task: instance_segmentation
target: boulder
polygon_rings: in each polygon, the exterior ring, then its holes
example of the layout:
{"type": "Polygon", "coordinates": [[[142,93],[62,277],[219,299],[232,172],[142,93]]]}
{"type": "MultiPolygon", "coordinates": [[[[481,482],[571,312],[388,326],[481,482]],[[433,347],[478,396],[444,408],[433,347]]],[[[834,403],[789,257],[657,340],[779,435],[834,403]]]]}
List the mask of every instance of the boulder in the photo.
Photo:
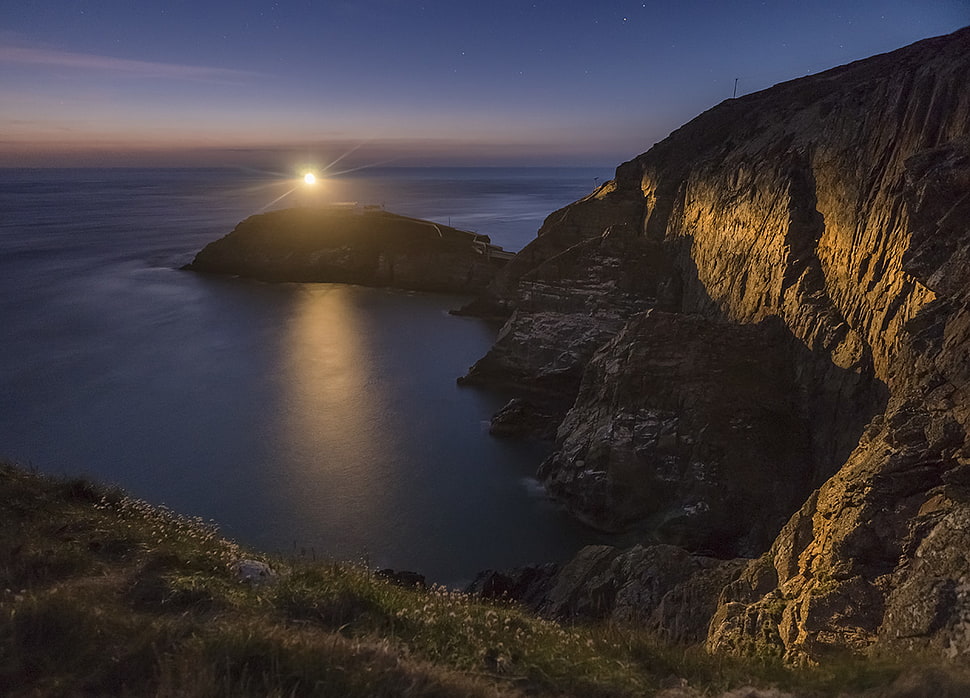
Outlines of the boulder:
{"type": "Polygon", "coordinates": [[[242,582],[254,585],[258,585],[276,582],[279,574],[266,563],[261,561],[250,559],[242,559],[235,562],[231,565],[231,569],[236,578],[242,582]]]}
{"type": "Polygon", "coordinates": [[[535,609],[540,605],[550,590],[559,568],[555,563],[524,567],[505,572],[487,570],[479,573],[470,585],[465,589],[467,593],[483,599],[494,600],[514,601],[535,609]]]}
{"type": "Polygon", "coordinates": [[[395,585],[407,588],[420,588],[422,589],[426,587],[426,577],[418,573],[406,570],[396,570],[389,568],[379,570],[375,573],[377,577],[384,579],[395,585]]]}

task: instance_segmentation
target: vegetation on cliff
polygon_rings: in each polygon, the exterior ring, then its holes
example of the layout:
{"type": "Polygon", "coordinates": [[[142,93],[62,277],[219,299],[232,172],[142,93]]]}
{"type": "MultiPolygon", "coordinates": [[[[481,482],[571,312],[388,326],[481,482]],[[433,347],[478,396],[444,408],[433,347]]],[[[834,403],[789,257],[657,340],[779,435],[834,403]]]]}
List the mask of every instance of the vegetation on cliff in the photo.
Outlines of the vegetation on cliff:
{"type": "MultiPolygon", "coordinates": [[[[443,589],[403,588],[357,564],[273,559],[255,554],[219,537],[213,527],[81,480],[56,480],[0,463],[0,693],[7,696],[86,695],[168,696],[435,696],[551,695],[570,696],[714,695],[753,683],[765,691],[733,695],[852,695],[881,688],[878,695],[901,695],[917,678],[901,674],[899,663],[838,662],[822,670],[786,670],[771,660],[714,659],[695,649],[664,647],[648,634],[610,625],[562,626],[505,603],[486,603],[443,589]],[[239,562],[259,558],[274,570],[266,579],[248,582],[239,562]]],[[[926,668],[919,676],[934,676],[952,688],[965,685],[926,668]]]]}

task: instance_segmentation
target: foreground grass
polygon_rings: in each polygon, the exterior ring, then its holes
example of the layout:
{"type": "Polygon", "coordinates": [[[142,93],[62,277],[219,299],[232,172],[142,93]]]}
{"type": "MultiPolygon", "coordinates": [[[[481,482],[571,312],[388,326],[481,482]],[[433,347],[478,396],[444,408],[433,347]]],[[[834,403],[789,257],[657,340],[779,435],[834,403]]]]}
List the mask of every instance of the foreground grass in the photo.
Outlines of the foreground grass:
{"type": "Polygon", "coordinates": [[[535,617],[511,605],[483,603],[444,589],[421,590],[398,587],[355,565],[263,559],[278,573],[270,583],[243,582],[235,569],[240,560],[259,557],[218,536],[212,527],[85,482],[48,479],[0,462],[0,695],[241,696],[442,696],[561,695],[566,696],[717,695],[742,686],[761,686],[766,696],[782,691],[800,695],[878,695],[899,675],[899,667],[848,660],[833,670],[793,671],[777,665],[709,657],[699,650],[665,647],[643,632],[608,626],[566,627],[535,617]]]}

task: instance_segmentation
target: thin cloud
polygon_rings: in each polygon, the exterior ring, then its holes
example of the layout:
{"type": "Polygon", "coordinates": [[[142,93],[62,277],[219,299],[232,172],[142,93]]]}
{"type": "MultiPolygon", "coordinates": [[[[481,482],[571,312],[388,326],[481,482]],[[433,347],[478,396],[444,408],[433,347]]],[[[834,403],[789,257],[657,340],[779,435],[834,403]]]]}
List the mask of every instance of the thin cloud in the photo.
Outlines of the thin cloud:
{"type": "Polygon", "coordinates": [[[236,81],[258,75],[257,73],[232,69],[143,61],[108,56],[15,46],[0,46],[0,63],[10,63],[51,66],[64,68],[122,73],[143,78],[156,78],[216,82],[236,81]]]}

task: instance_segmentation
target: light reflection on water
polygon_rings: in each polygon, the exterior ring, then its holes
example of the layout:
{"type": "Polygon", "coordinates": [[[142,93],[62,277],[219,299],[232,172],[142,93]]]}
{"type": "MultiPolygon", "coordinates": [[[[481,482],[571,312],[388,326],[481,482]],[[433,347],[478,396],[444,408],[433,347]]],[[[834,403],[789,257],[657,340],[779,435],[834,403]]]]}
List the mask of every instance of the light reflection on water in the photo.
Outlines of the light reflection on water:
{"type": "Polygon", "coordinates": [[[413,568],[443,582],[467,581],[479,568],[512,566],[566,557],[581,543],[599,540],[542,498],[531,475],[545,451],[541,445],[496,441],[486,433],[487,418],[502,402],[501,396],[459,387],[454,381],[492,338],[496,329],[474,319],[453,317],[445,312],[457,302],[446,297],[340,285],[292,285],[289,310],[279,340],[276,411],[267,427],[267,441],[278,462],[272,496],[277,517],[283,511],[297,547],[343,558],[367,557],[374,565],[413,568]]]}
{"type": "Polygon", "coordinates": [[[289,472],[282,473],[282,485],[290,490],[292,501],[301,503],[302,516],[326,529],[341,529],[344,536],[357,540],[362,550],[366,547],[368,524],[395,510],[386,504],[392,490],[385,470],[403,448],[393,437],[400,427],[392,422],[395,416],[382,403],[387,398],[374,372],[379,363],[351,300],[357,290],[346,286],[320,285],[302,287],[294,302],[295,308],[284,329],[281,347],[280,405],[277,417],[279,446],[289,472]]]}
{"type": "MultiPolygon", "coordinates": [[[[477,571],[566,558],[583,544],[600,540],[539,496],[531,479],[546,450],[540,445],[493,440],[481,427],[505,397],[457,386],[454,380],[488,349],[497,329],[478,320],[447,315],[461,300],[441,296],[328,284],[261,284],[195,275],[175,268],[266,199],[267,193],[200,172],[146,172],[137,177],[108,171],[96,178],[81,172],[62,179],[17,172],[0,191],[0,326],[5,332],[0,362],[0,455],[48,472],[86,475],[123,486],[138,497],[217,522],[227,535],[264,550],[291,551],[294,545],[343,560],[367,555],[373,564],[416,570],[443,584],[468,581],[477,571]],[[205,189],[207,181],[220,181],[221,190],[205,189]]],[[[523,192],[549,192],[548,180],[536,179],[542,189],[512,188],[496,173],[470,180],[448,178],[366,181],[375,194],[400,184],[394,195],[418,208],[405,213],[480,216],[498,190],[509,189],[505,207],[490,203],[513,219],[516,205],[552,209],[552,203],[524,203],[523,192]],[[442,197],[446,181],[453,195],[442,197]]]]}

